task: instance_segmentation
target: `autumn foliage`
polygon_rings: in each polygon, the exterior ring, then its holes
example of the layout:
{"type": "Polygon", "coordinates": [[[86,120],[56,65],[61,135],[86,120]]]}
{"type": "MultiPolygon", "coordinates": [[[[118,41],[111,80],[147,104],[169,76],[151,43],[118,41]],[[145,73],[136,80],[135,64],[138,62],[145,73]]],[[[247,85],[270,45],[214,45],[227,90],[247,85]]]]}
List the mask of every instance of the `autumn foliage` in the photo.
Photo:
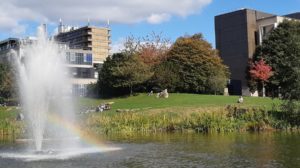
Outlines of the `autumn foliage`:
{"type": "Polygon", "coordinates": [[[267,82],[269,78],[273,75],[272,69],[273,68],[268,65],[267,65],[263,59],[259,60],[259,61],[254,63],[251,67],[250,72],[251,77],[255,79],[260,80],[264,82],[267,82]]]}

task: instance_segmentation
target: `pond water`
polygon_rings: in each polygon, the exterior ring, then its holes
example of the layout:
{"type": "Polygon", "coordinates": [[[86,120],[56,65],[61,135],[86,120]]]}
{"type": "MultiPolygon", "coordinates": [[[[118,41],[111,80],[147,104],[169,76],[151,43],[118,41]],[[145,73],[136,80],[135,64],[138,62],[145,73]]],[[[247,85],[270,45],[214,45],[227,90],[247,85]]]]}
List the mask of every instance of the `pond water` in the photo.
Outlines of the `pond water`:
{"type": "Polygon", "coordinates": [[[166,134],[128,135],[113,135],[101,137],[106,142],[104,147],[100,152],[96,152],[88,148],[80,153],[66,157],[50,157],[46,159],[39,159],[33,160],[10,156],[22,155],[27,142],[10,143],[2,141],[0,145],[0,168],[86,168],[115,167],[119,168],[126,167],[138,168],[143,167],[155,167],[159,168],[164,167],[197,167],[201,168],[208,167],[263,167],[270,168],[274,167],[279,168],[288,167],[295,168],[300,167],[300,133],[284,133],[253,133],[207,134],[182,133],[166,134]]]}

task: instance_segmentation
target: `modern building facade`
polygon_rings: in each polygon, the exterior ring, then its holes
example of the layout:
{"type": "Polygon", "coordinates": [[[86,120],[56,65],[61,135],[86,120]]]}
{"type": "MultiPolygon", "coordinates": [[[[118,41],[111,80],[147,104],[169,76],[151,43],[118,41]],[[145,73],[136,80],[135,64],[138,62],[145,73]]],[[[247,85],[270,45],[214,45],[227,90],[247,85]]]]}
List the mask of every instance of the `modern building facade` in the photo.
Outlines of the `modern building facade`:
{"type": "Polygon", "coordinates": [[[254,53],[257,46],[261,44],[264,38],[266,38],[269,32],[277,27],[279,23],[286,19],[296,19],[300,18],[300,13],[296,13],[283,16],[279,16],[254,10],[248,9],[243,9],[232,12],[215,16],[215,27],[216,47],[219,51],[220,55],[224,62],[230,69],[231,77],[229,83],[229,94],[234,95],[252,95],[249,91],[247,84],[246,73],[249,59],[251,59],[254,53]]]}
{"type": "Polygon", "coordinates": [[[9,54],[11,50],[14,50],[18,52],[20,50],[18,50],[20,43],[19,44],[19,39],[15,38],[9,38],[7,39],[6,39],[2,41],[0,41],[0,62],[4,62],[9,60],[10,58],[8,54],[9,54]]]}
{"type": "MultiPolygon", "coordinates": [[[[60,43],[59,46],[60,52],[65,56],[65,60],[67,68],[69,73],[72,78],[71,83],[72,81],[72,94],[75,96],[86,96],[87,92],[87,86],[92,83],[96,83],[98,78],[98,73],[95,67],[93,60],[93,55],[91,50],[75,49],[70,49],[67,44],[60,43]]],[[[31,38],[20,39],[16,38],[9,38],[0,42],[0,62],[8,63],[13,60],[13,55],[17,54],[20,57],[26,55],[23,51],[23,49],[26,45],[30,45],[36,42],[35,38],[31,37],[31,38]]]]}
{"type": "Polygon", "coordinates": [[[18,55],[22,55],[23,53],[23,52],[22,48],[26,46],[26,45],[30,45],[36,42],[36,38],[34,37],[28,37],[26,38],[21,39],[17,38],[9,38],[2,41],[0,41],[0,62],[5,62],[12,61],[13,57],[12,56],[16,54],[18,55]]]}
{"type": "Polygon", "coordinates": [[[76,49],[67,49],[66,51],[65,49],[67,66],[69,69],[70,74],[72,77],[72,91],[73,95],[80,96],[86,96],[87,92],[87,86],[92,83],[96,83],[98,78],[98,73],[93,63],[92,51],[88,50],[76,49]]]}
{"type": "Polygon", "coordinates": [[[110,53],[110,31],[109,27],[97,27],[88,25],[80,28],[63,25],[61,19],[58,28],[58,34],[53,38],[58,42],[66,45],[68,49],[66,51],[66,58],[73,77],[72,84],[73,82],[73,94],[80,96],[85,96],[87,92],[87,86],[92,83],[96,83],[98,78],[98,70],[109,55],[110,53]]]}
{"type": "Polygon", "coordinates": [[[88,50],[92,51],[93,59],[93,63],[96,64],[102,64],[108,56],[110,52],[110,29],[107,27],[102,27],[86,26],[79,28],[75,27],[71,27],[63,25],[61,21],[60,22],[58,29],[58,35],[55,36],[55,39],[60,42],[66,43],[69,45],[70,49],[77,49],[88,50]]]}

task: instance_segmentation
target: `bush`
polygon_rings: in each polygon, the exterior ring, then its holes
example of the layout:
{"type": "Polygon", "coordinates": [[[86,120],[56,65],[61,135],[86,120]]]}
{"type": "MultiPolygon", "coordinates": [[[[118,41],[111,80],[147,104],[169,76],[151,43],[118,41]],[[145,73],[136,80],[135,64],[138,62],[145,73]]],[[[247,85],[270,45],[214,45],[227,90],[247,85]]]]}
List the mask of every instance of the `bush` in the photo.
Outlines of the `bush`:
{"type": "Polygon", "coordinates": [[[300,125],[300,103],[299,101],[291,100],[289,101],[287,101],[283,103],[282,107],[282,111],[283,111],[285,115],[284,116],[285,120],[289,122],[293,128],[294,127],[296,126],[299,127],[300,125]]]}

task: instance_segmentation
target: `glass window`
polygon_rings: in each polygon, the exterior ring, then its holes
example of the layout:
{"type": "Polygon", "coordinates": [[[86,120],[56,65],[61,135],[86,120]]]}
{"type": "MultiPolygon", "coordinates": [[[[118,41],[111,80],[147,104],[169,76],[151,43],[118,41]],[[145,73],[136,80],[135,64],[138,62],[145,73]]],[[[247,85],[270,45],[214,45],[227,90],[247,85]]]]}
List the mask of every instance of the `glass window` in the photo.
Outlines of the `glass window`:
{"type": "Polygon", "coordinates": [[[70,53],[70,60],[71,62],[75,62],[75,53],[70,53]]]}

